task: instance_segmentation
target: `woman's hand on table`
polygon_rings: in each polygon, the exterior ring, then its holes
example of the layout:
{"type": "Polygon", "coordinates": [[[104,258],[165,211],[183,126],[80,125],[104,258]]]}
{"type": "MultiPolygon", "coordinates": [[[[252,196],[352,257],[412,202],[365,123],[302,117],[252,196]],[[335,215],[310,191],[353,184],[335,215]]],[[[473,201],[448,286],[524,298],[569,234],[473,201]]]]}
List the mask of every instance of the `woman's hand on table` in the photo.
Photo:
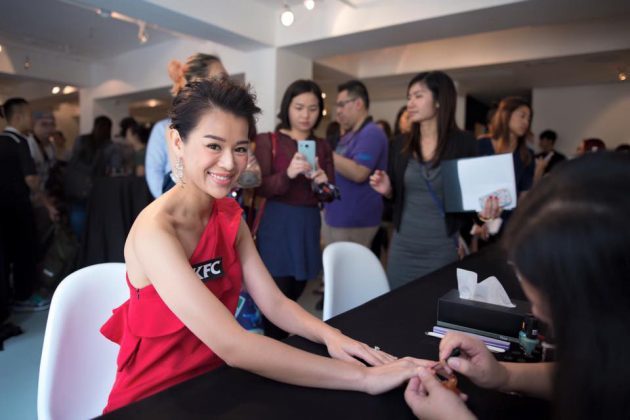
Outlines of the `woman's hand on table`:
{"type": "Polygon", "coordinates": [[[393,362],[374,367],[364,367],[365,374],[364,379],[364,392],[374,395],[383,393],[402,385],[410,379],[417,377],[420,372],[423,368],[429,369],[436,362],[408,357],[403,358],[394,360],[393,362]]]}
{"type": "Polygon", "coordinates": [[[463,394],[458,395],[445,387],[440,383],[430,369],[421,368],[418,374],[410,379],[404,394],[405,400],[413,412],[415,416],[424,420],[453,419],[474,419],[475,417],[468,409],[464,402],[467,397],[463,394]]]}
{"type": "Polygon", "coordinates": [[[336,359],[341,360],[358,365],[364,365],[357,358],[362,360],[372,366],[378,366],[395,361],[397,358],[381,350],[378,346],[373,347],[344,335],[339,330],[335,330],[325,338],[324,343],[327,347],[330,356],[336,359]]]}

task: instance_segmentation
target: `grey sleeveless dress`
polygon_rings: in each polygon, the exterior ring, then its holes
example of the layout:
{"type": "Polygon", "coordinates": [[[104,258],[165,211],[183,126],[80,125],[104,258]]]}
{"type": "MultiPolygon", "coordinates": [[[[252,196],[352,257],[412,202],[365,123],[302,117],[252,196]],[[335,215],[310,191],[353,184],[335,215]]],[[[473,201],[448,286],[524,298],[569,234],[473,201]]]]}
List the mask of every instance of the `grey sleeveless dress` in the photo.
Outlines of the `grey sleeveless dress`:
{"type": "Polygon", "coordinates": [[[432,168],[426,165],[421,167],[416,160],[410,158],[405,171],[404,180],[405,192],[400,230],[394,231],[389,253],[387,272],[389,283],[392,289],[397,288],[457,260],[458,256],[455,242],[457,235],[448,237],[444,217],[432,197],[424,179],[428,179],[439,200],[443,204],[443,182],[440,167],[432,168]]]}

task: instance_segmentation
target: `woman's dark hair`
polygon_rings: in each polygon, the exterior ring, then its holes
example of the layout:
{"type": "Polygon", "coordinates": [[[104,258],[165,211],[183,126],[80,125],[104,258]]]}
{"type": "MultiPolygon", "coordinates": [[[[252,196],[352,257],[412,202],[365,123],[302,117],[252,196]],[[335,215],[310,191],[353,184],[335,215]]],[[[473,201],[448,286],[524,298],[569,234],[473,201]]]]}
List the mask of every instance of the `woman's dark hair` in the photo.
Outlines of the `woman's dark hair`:
{"type": "Polygon", "coordinates": [[[216,108],[245,119],[248,124],[248,135],[251,140],[256,136],[256,116],[260,111],[255,102],[255,96],[250,91],[249,85],[245,86],[236,83],[225,77],[209,79],[203,79],[187,84],[177,95],[173,100],[169,115],[171,122],[170,128],[177,130],[183,141],[187,141],[189,134],[198,124],[203,114],[216,108]]]}
{"type": "Polygon", "coordinates": [[[394,131],[393,136],[396,137],[402,134],[400,123],[401,118],[405,111],[407,111],[407,107],[408,106],[404,105],[399,110],[396,115],[394,127],[394,131]]]}
{"type": "Polygon", "coordinates": [[[630,206],[630,195],[626,193],[630,184],[630,156],[611,152],[588,155],[563,163],[547,178],[530,191],[517,208],[507,228],[505,242],[509,257],[522,277],[542,295],[549,307],[557,346],[558,363],[554,383],[556,417],[572,419],[613,418],[630,418],[630,401],[627,382],[630,377],[630,367],[626,353],[630,347],[630,206]]]}
{"type": "Polygon", "coordinates": [[[21,108],[28,105],[28,102],[23,98],[9,98],[0,108],[0,117],[4,118],[8,122],[12,120],[13,116],[21,110],[21,108]]]}
{"type": "Polygon", "coordinates": [[[324,103],[321,89],[318,84],[310,80],[297,80],[288,86],[283,96],[278,117],[280,119],[279,128],[290,130],[291,128],[289,117],[289,110],[291,102],[298,95],[305,93],[313,93],[317,99],[319,108],[319,114],[312,131],[316,129],[322,120],[324,107],[324,103]]]}
{"type": "Polygon", "coordinates": [[[137,124],[136,120],[133,117],[129,116],[124,118],[120,121],[119,126],[120,131],[119,132],[119,136],[124,138],[126,134],[128,128],[132,126],[137,124]]]}
{"type": "Polygon", "coordinates": [[[382,119],[380,120],[375,121],[375,124],[380,125],[383,130],[385,134],[388,139],[391,139],[392,135],[392,132],[391,125],[385,120],[382,119]]]}
{"type": "Polygon", "coordinates": [[[207,78],[208,69],[213,63],[217,62],[221,62],[220,58],[216,55],[200,53],[197,53],[187,59],[186,64],[186,69],[184,72],[184,76],[187,82],[189,83],[195,80],[207,78]]]}
{"type": "Polygon", "coordinates": [[[602,140],[598,138],[590,138],[583,140],[583,145],[584,153],[604,151],[606,150],[606,146],[603,140],[602,140]]]}
{"type": "MultiPolygon", "coordinates": [[[[422,83],[432,92],[434,101],[440,105],[437,109],[437,119],[438,141],[432,165],[433,167],[438,166],[444,155],[446,150],[449,137],[459,130],[455,121],[455,114],[457,97],[455,85],[452,80],[445,72],[438,71],[420,73],[410,80],[407,89],[407,93],[416,83],[422,83]]],[[[422,158],[420,124],[416,122],[411,124],[411,132],[405,137],[405,141],[403,147],[403,152],[407,154],[413,153],[421,160],[422,158]]]]}
{"type": "MultiPolygon", "coordinates": [[[[533,117],[533,111],[528,101],[520,97],[506,97],[500,101],[499,105],[492,119],[490,126],[490,136],[494,139],[496,139],[505,146],[509,144],[510,134],[509,124],[511,117],[515,110],[521,107],[527,107],[530,111],[530,128],[533,117]]],[[[526,141],[531,132],[529,131],[517,139],[517,148],[521,160],[526,167],[532,163],[531,155],[528,149],[526,141]]]]}
{"type": "Polygon", "coordinates": [[[553,143],[555,143],[557,139],[557,133],[554,131],[549,129],[544,131],[539,135],[539,139],[545,139],[549,140],[553,143]]]}
{"type": "Polygon", "coordinates": [[[197,53],[187,58],[186,63],[182,63],[177,60],[171,60],[168,65],[167,69],[169,76],[173,82],[173,86],[170,90],[174,97],[186,84],[198,80],[208,78],[208,68],[214,63],[222,63],[219,57],[215,55],[201,53],[197,53]]]}
{"type": "Polygon", "coordinates": [[[127,129],[134,135],[137,136],[140,142],[145,145],[148,143],[149,133],[150,135],[150,130],[146,127],[145,126],[134,121],[134,123],[130,125],[129,125],[127,129]]]}
{"type": "Polygon", "coordinates": [[[615,148],[615,152],[620,152],[629,153],[630,151],[630,144],[625,143],[619,145],[615,148]]]}
{"type": "Polygon", "coordinates": [[[94,159],[98,151],[103,149],[111,142],[112,120],[106,116],[101,115],[95,118],[91,133],[83,137],[83,143],[78,153],[81,160],[88,163],[94,159]]]}

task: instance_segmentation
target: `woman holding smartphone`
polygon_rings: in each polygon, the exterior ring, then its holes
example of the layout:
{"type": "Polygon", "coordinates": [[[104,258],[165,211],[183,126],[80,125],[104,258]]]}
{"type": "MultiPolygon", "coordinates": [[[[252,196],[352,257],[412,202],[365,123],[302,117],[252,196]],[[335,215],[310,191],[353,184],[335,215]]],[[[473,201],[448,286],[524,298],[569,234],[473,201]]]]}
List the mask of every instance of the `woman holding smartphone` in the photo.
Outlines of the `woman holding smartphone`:
{"type": "MultiPolygon", "coordinates": [[[[267,199],[257,234],[257,245],[262,259],[280,289],[289,299],[297,300],[304,290],[305,281],[317,278],[322,268],[320,242],[321,220],[318,198],[311,185],[334,181],[332,151],[326,141],[315,137],[314,132],[322,118],[323,102],[321,88],[311,80],[297,80],[290,85],[285,92],[281,103],[278,129],[274,132],[259,134],[256,138],[255,154],[261,168],[262,184],[256,192],[267,199]],[[308,147],[315,147],[315,168],[310,164],[304,154],[298,152],[298,143],[304,140],[312,140],[308,147]]],[[[287,335],[268,321],[265,326],[266,334],[272,337],[281,338],[287,335]]]]}

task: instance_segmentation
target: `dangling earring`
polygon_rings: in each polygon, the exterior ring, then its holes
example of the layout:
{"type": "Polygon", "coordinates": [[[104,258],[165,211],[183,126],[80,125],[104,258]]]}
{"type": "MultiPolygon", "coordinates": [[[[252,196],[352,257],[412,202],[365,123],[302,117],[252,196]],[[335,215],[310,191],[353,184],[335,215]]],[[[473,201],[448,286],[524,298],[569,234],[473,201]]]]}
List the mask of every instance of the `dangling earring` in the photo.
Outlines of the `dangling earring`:
{"type": "Polygon", "coordinates": [[[184,167],[183,166],[183,162],[182,158],[178,158],[176,164],[174,173],[178,183],[184,184],[183,175],[183,171],[184,167]]]}
{"type": "Polygon", "coordinates": [[[440,107],[440,104],[436,102],[435,107],[438,108],[440,107]]]}

